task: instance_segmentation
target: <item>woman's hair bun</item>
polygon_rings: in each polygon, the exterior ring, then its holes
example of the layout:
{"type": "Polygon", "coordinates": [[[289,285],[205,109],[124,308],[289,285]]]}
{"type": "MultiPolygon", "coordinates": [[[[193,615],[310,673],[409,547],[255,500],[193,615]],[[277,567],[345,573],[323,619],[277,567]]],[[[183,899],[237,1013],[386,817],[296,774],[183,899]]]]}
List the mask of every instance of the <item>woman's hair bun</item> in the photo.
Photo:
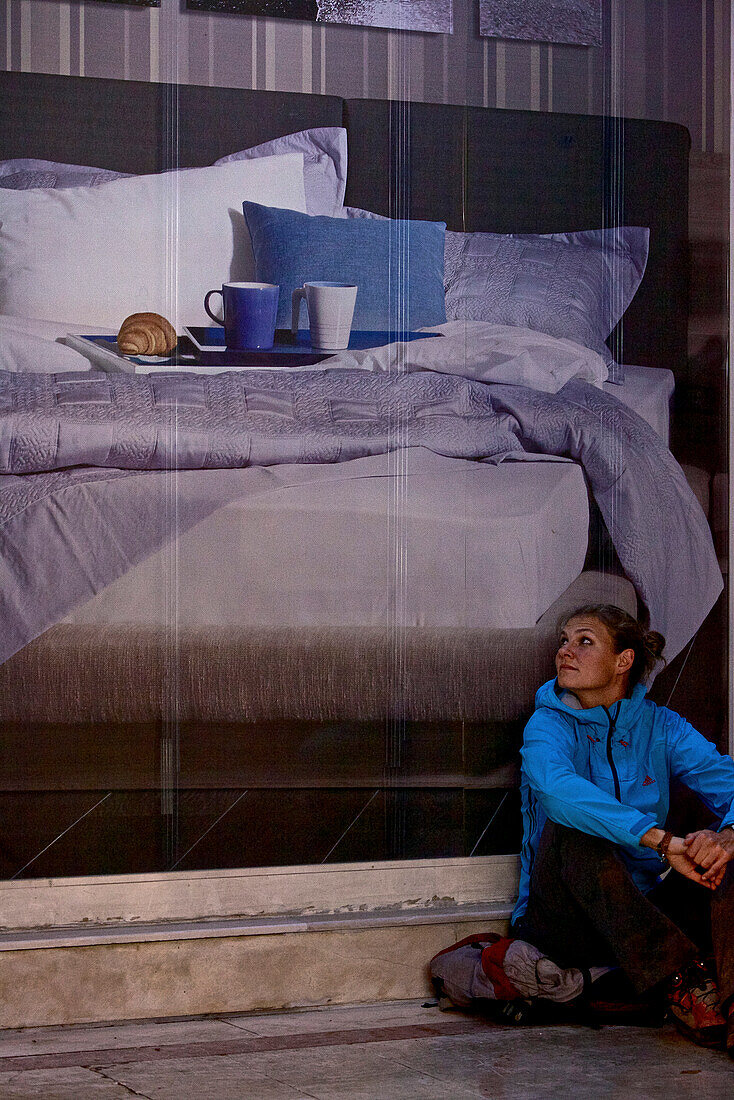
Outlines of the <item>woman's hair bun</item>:
{"type": "Polygon", "coordinates": [[[656,631],[647,631],[644,636],[644,642],[646,651],[655,662],[661,659],[665,645],[665,639],[663,635],[656,631]]]}

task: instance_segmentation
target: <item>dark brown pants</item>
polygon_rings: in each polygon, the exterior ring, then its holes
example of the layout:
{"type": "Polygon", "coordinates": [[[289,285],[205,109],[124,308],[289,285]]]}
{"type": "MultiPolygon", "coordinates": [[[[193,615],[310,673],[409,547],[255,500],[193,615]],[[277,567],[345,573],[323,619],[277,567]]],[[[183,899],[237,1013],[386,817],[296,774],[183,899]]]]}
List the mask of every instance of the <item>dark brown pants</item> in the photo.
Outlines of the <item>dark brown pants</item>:
{"type": "Polygon", "coordinates": [[[692,961],[713,951],[717,968],[718,982],[724,1002],[734,997],[734,860],[728,864],[722,884],[713,892],[672,871],[651,893],[644,895],[635,884],[614,843],[548,821],[543,832],[533,868],[528,908],[512,932],[543,950],[561,966],[620,965],[638,993],[647,991],[692,961]]]}

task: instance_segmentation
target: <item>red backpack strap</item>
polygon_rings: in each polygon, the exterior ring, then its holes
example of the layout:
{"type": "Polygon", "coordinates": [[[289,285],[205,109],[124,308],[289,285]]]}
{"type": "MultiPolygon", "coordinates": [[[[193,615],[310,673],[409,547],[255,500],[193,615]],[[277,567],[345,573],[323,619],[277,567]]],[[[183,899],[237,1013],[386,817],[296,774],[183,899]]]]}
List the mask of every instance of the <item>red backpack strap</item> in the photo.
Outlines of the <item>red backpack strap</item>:
{"type": "Polygon", "coordinates": [[[514,942],[514,938],[498,937],[495,941],[483,950],[481,958],[482,967],[487,977],[493,985],[497,999],[511,1001],[523,997],[520,993],[506,976],[503,965],[504,959],[509,946],[514,942]]]}
{"type": "Polygon", "coordinates": [[[472,934],[466,937],[437,953],[430,961],[432,962],[443,955],[450,953],[462,947],[476,943],[483,943],[493,945],[502,939],[497,933],[489,932],[472,934]]]}

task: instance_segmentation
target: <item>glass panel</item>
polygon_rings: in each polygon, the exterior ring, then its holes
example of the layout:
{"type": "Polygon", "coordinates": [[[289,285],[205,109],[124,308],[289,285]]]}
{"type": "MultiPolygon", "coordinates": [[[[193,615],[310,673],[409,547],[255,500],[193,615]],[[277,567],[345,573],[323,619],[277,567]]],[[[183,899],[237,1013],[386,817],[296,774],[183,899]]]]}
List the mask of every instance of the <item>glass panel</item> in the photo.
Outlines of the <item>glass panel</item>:
{"type": "MultiPolygon", "coordinates": [[[[203,17],[172,4],[151,16],[139,3],[129,10],[92,4],[59,25],[52,6],[5,5],[8,69],[68,67],[120,80],[74,84],[84,103],[84,126],[56,85],[22,83],[36,73],[5,72],[12,119],[30,95],[33,125],[0,124],[7,160],[20,158],[73,159],[134,174],[205,164],[237,151],[240,124],[250,127],[252,147],[297,128],[339,121],[341,106],[321,97],[238,101],[240,83],[350,98],[349,202],[395,220],[375,282],[395,289],[414,261],[403,220],[446,221],[451,234],[505,233],[496,267],[479,275],[489,302],[514,293],[533,309],[502,318],[514,337],[534,326],[554,270],[545,241],[535,242],[524,267],[509,273],[517,236],[653,222],[652,245],[641,296],[657,278],[661,311],[683,287],[681,305],[656,326],[634,300],[610,347],[642,349],[642,373],[605,387],[598,432],[580,469],[575,422],[531,354],[475,352],[472,329],[487,302],[469,277],[487,257],[450,237],[445,280],[464,303],[461,353],[440,367],[430,394],[415,343],[397,347],[385,373],[350,373],[351,387],[326,371],[322,391],[309,390],[306,374],[252,375],[248,394],[222,379],[209,405],[200,378],[215,364],[199,355],[184,381],[169,376],[192,362],[178,358],[145,392],[164,425],[152,444],[140,407],[105,437],[101,427],[113,396],[112,374],[47,382],[50,370],[88,366],[55,341],[75,323],[35,335],[45,302],[30,320],[32,333],[0,330],[4,391],[44,367],[35,389],[49,395],[45,411],[13,448],[14,467],[0,481],[3,578],[0,629],[9,657],[0,670],[0,875],[5,879],[480,856],[519,850],[518,748],[537,686],[553,672],[554,608],[583,572],[622,577],[617,524],[631,521],[613,493],[622,465],[619,398],[665,438],[672,381],[671,447],[707,514],[719,560],[726,566],[728,497],[727,406],[729,140],[723,78],[729,46],[724,20],[710,20],[701,42],[701,4],[678,5],[675,19],[652,2],[608,16],[600,49],[483,39],[464,11],[452,36],[328,26],[295,42],[295,24],[274,20],[266,43],[251,19],[209,20],[211,49],[185,30],[203,17]],[[643,122],[623,123],[622,112],[690,126],[690,243],[678,221],[684,195],[667,196],[667,224],[655,224],[659,165],[643,122]],[[148,466],[179,445],[218,469],[138,470],[131,458],[147,450],[148,466]],[[691,281],[688,344],[675,364],[656,352],[683,323],[689,258],[691,281]],[[528,437],[545,399],[553,403],[553,445],[511,436],[520,422],[528,437]],[[493,382],[494,408],[482,405],[488,361],[516,372],[493,382]],[[181,70],[212,95],[158,84],[181,70]],[[49,472],[47,456],[73,438],[82,446],[49,472]],[[215,445],[201,442],[218,412],[229,418],[215,445]],[[420,392],[411,405],[392,398],[406,379],[420,392]],[[593,138],[572,120],[608,115],[593,138]],[[49,429],[51,405],[70,416],[62,432],[49,429]],[[525,414],[501,405],[522,388],[525,414]],[[505,450],[485,444],[489,431],[506,432],[505,450]]],[[[722,599],[654,684],[652,692],[726,749],[726,623],[722,599]]],[[[204,243],[183,272],[172,245],[195,219],[182,223],[184,178],[169,174],[156,212],[166,237],[163,280],[172,318],[185,276],[204,257],[204,243]]],[[[117,218],[107,217],[99,248],[79,278],[110,252],[121,258],[117,218]]],[[[408,291],[391,299],[386,340],[407,326],[408,291]]],[[[579,294],[591,277],[587,268],[564,279],[579,294]]],[[[280,328],[278,354],[293,354],[287,329],[280,328]]],[[[19,388],[18,407],[27,414],[34,395],[19,388]]],[[[52,187],[49,169],[25,183],[52,187]]],[[[601,311],[622,291],[613,278],[601,311]]],[[[65,293],[74,282],[64,268],[56,283],[65,293]]],[[[235,377],[253,360],[230,362],[235,377]]]]}
{"type": "Polygon", "coordinates": [[[517,791],[512,790],[380,789],[309,789],[263,790],[182,790],[178,792],[176,852],[170,864],[167,859],[166,819],[158,815],[157,792],[91,792],[3,795],[0,801],[5,820],[16,823],[7,831],[2,853],[2,877],[7,879],[156,872],[161,870],[190,871],[225,868],[449,858],[516,852],[520,841],[517,791]]]}

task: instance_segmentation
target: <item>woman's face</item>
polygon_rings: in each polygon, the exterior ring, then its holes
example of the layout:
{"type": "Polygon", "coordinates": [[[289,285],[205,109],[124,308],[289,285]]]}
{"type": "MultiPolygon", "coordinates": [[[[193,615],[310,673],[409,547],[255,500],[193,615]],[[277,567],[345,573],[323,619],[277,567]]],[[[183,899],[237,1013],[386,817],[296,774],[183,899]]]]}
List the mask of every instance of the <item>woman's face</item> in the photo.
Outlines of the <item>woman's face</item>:
{"type": "Polygon", "coordinates": [[[609,705],[626,694],[628,678],[634,659],[634,652],[630,648],[616,654],[610,633],[601,621],[592,617],[579,616],[570,619],[561,632],[556,657],[556,667],[558,683],[561,688],[574,692],[584,706],[603,704],[609,705]]]}

